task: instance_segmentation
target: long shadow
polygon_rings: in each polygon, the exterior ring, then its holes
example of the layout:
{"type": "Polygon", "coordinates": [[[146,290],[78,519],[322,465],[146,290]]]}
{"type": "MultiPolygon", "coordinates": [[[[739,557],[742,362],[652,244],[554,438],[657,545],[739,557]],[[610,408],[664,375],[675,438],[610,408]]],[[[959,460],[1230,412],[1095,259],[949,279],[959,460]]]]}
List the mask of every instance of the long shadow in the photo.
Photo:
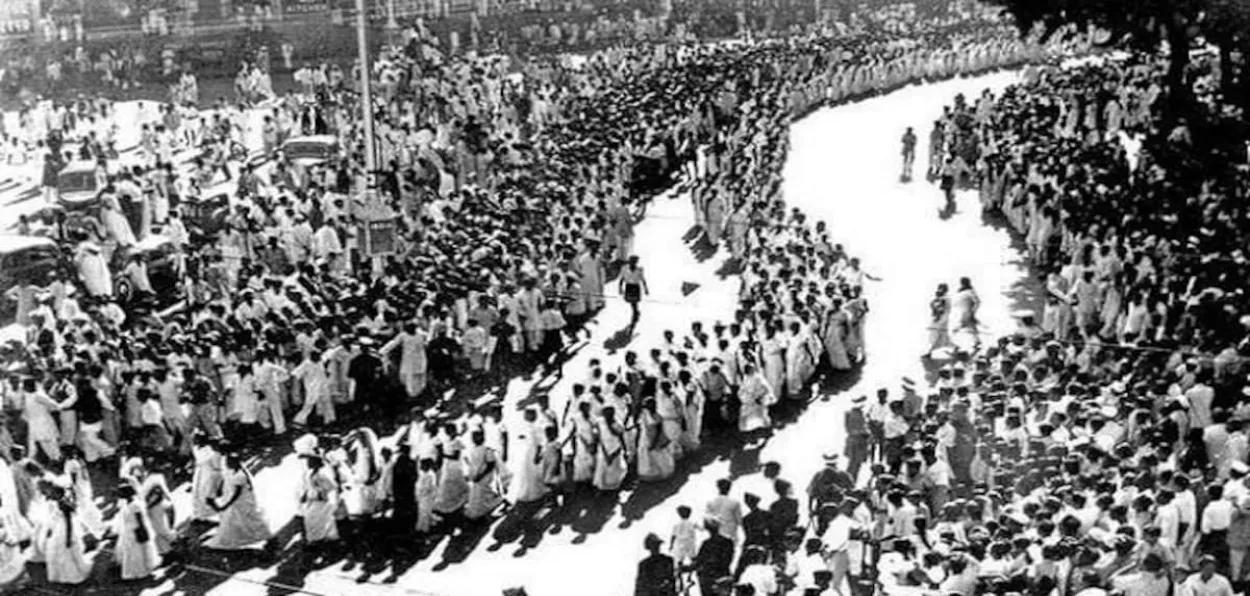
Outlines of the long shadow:
{"type": "Polygon", "coordinates": [[[734,450],[729,447],[736,442],[720,441],[708,436],[708,442],[703,444],[700,449],[681,460],[674,475],[661,481],[651,482],[637,482],[629,496],[621,505],[621,513],[623,520],[619,527],[623,529],[631,526],[634,522],[642,519],[646,513],[678,492],[692,475],[696,474],[708,465],[727,453],[732,454],[734,450]]]}
{"type": "Polygon", "coordinates": [[[982,224],[1007,236],[1015,256],[1009,263],[1020,267],[1028,273],[1024,278],[1017,281],[1003,293],[1008,299],[1011,310],[1028,310],[1040,313],[1044,301],[1045,291],[1044,277],[1045,273],[1027,258],[1027,247],[1022,236],[1012,227],[1004,215],[997,212],[982,212],[981,219],[982,224]]]}
{"type": "Polygon", "coordinates": [[[486,550],[494,552],[499,550],[506,544],[517,543],[518,547],[513,553],[513,557],[522,557],[538,546],[546,535],[559,533],[564,525],[571,521],[576,508],[567,503],[564,507],[556,507],[548,500],[537,502],[516,504],[495,527],[492,536],[495,542],[486,550]]]}
{"type": "Polygon", "coordinates": [[[717,245],[713,244],[707,236],[703,234],[701,229],[697,228],[698,233],[685,241],[692,253],[698,263],[704,263],[715,255],[718,249],[717,245]]]}
{"type": "Polygon", "coordinates": [[[41,191],[37,188],[32,188],[21,192],[13,199],[4,204],[5,207],[14,206],[30,200],[38,196],[41,191]]]}
{"type": "Polygon", "coordinates": [[[615,492],[601,494],[595,493],[582,497],[569,522],[569,527],[577,536],[571,541],[575,544],[580,544],[585,542],[590,534],[595,534],[602,530],[610,519],[619,502],[619,494],[615,492]]]}
{"type": "MultiPolygon", "coordinates": [[[[530,377],[533,383],[525,396],[518,401],[517,408],[524,409],[530,405],[534,404],[539,396],[549,393],[564,377],[564,368],[570,360],[590,344],[586,341],[579,341],[578,343],[565,348],[555,359],[550,366],[544,366],[534,375],[530,377]]],[[[502,396],[502,386],[497,393],[502,396]]]]}
{"type": "Polygon", "coordinates": [[[422,560],[428,559],[441,541],[441,536],[416,536],[412,538],[413,548],[402,547],[397,549],[390,565],[391,574],[382,580],[382,584],[394,584],[410,569],[422,560]]]}
{"type": "Polygon", "coordinates": [[[464,562],[490,532],[491,526],[491,520],[482,520],[477,522],[467,524],[462,527],[460,533],[451,537],[443,552],[442,560],[431,569],[434,571],[442,571],[452,565],[464,562]]]}
{"type": "Polygon", "coordinates": [[[268,579],[267,596],[285,596],[297,593],[302,589],[309,574],[329,566],[338,560],[334,549],[322,549],[312,550],[300,548],[293,551],[280,562],[276,568],[273,576],[268,579]]]}
{"type": "Polygon", "coordinates": [[[744,264],[741,260],[735,257],[731,257],[726,259],[720,268],[714,272],[716,276],[722,280],[732,276],[740,274],[743,270],[744,264]]]}
{"type": "Polygon", "coordinates": [[[635,336],[635,329],[633,325],[628,325],[618,330],[614,334],[604,341],[603,346],[609,355],[613,354],[629,345],[633,340],[635,336]]]}
{"type": "Polygon", "coordinates": [[[862,378],[864,368],[862,364],[845,371],[834,371],[826,364],[822,364],[817,373],[817,379],[811,389],[811,396],[806,404],[798,409],[787,422],[795,421],[813,403],[817,401],[827,402],[858,384],[862,378]]]}
{"type": "Polygon", "coordinates": [[[763,446],[767,443],[767,439],[747,443],[743,443],[741,447],[732,451],[729,464],[728,477],[733,480],[755,473],[761,469],[760,457],[763,446]]]}

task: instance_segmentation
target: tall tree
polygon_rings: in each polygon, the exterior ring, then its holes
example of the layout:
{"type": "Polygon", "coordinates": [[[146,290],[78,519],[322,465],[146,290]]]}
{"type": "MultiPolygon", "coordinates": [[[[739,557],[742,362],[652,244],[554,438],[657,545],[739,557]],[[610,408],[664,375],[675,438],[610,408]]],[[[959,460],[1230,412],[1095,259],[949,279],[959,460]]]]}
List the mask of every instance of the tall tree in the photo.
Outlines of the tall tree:
{"type": "Polygon", "coordinates": [[[1244,0],[981,0],[990,5],[1000,7],[1015,20],[1022,33],[1027,33],[1039,26],[1047,38],[1070,24],[1085,31],[1091,25],[1110,34],[1105,44],[1156,53],[1166,44],[1169,57],[1166,85],[1174,108],[1189,102],[1192,93],[1185,79],[1185,69],[1189,62],[1190,42],[1200,34],[1205,12],[1214,2],[1244,2],[1244,0]]]}
{"type": "Polygon", "coordinates": [[[1220,52],[1220,89],[1225,102],[1241,106],[1245,114],[1250,114],[1250,77],[1245,64],[1246,57],[1250,56],[1250,0],[1208,0],[1209,6],[1202,19],[1202,32],[1206,39],[1218,47],[1220,52]]]}

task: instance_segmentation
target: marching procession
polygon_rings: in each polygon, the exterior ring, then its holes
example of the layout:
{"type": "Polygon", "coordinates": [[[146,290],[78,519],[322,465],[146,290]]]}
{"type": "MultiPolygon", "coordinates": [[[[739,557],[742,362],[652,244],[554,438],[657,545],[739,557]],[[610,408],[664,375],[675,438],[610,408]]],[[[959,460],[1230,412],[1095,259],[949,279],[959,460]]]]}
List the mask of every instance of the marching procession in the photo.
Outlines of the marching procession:
{"type": "MultiPolygon", "coordinates": [[[[403,549],[545,510],[617,504],[623,492],[672,481],[704,450],[760,443],[821,393],[820,384],[852,373],[867,360],[868,286],[881,279],[820,222],[787,203],[782,188],[791,122],[817,110],[925,82],[1050,61],[1079,50],[1076,42],[1029,43],[994,19],[956,19],[902,25],[887,12],[884,20],[791,36],[724,43],[617,47],[574,60],[443,55],[416,34],[407,47],[386,49],[372,65],[380,173],[364,171],[360,96],[349,78],[303,71],[298,90],[277,93],[258,64],[242,66],[235,99],[193,105],[199,90],[193,73],[177,75],[177,103],[146,107],[136,135],[119,119],[120,105],[88,98],[30,104],[4,132],[9,164],[38,164],[39,211],[19,217],[16,231],[65,249],[69,263],[7,290],[22,337],[5,345],[4,424],[0,426],[0,569],[8,586],[142,580],[210,552],[252,551],[278,557],[283,548],[249,462],[260,447],[294,451],[301,471],[292,494],[304,549],[329,554],[348,549],[403,549]],[[641,259],[635,230],[673,187],[690,203],[701,247],[723,253],[739,283],[735,310],[667,326],[659,342],[634,341],[635,328],[658,314],[649,277],[664,264],[641,259]],[[629,304],[626,347],[569,364],[573,347],[596,337],[595,318],[615,299],[629,304]],[[491,392],[472,400],[470,391],[499,379],[535,374],[563,379],[513,413],[491,392]],[[60,177],[83,162],[93,212],[74,212],[60,177]],[[370,224],[380,201],[393,227],[387,251],[371,246],[370,224]],[[367,200],[366,179],[377,175],[377,200],[367,200]],[[186,485],[190,510],[174,505],[186,485]]],[[[1005,417],[1052,374],[1030,339],[972,348],[929,396],[917,385],[852,401],[845,458],[833,455],[802,496],[774,462],[747,494],[726,478],[706,506],[681,505],[673,536],[648,537],[636,592],[721,594],[842,593],[861,579],[870,553],[900,586],[917,586],[909,562],[929,559],[944,536],[931,528],[973,526],[972,513],[999,520],[1000,504],[972,508],[1009,484],[973,490],[972,475],[1013,460],[1008,452],[970,446],[995,385],[1022,360],[1044,373],[1012,374],[1005,417]],[[885,554],[865,546],[909,542],[885,554]],[[950,523],[920,524],[927,513],[950,523]]],[[[978,299],[971,279],[963,279],[950,299],[957,323],[946,332],[978,334],[978,299]]],[[[935,587],[967,586],[979,567],[948,553],[925,576],[935,587]]],[[[989,98],[979,135],[1012,126],[1007,105],[989,98]]],[[[1097,342],[1082,334],[1085,367],[1111,367],[1111,358],[1085,354],[1097,342]]],[[[968,160],[969,178],[991,171],[992,154],[968,160]]],[[[1029,448],[1028,433],[1004,431],[1007,447],[1029,448]]],[[[959,105],[946,126],[953,131],[969,108],[959,105]]],[[[1073,340],[1078,314],[1056,339],[1073,340]]],[[[938,336],[931,352],[951,348],[938,336]]]]}

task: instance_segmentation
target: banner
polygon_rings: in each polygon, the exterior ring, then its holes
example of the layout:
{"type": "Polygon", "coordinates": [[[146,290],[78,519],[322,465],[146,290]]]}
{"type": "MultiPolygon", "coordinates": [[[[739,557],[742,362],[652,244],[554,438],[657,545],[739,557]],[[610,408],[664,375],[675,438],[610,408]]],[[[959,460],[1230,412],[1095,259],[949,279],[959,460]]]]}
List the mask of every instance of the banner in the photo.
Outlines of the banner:
{"type": "Polygon", "coordinates": [[[369,222],[365,224],[366,232],[366,253],[369,257],[390,255],[396,252],[396,224],[394,220],[382,221],[369,222]]]}

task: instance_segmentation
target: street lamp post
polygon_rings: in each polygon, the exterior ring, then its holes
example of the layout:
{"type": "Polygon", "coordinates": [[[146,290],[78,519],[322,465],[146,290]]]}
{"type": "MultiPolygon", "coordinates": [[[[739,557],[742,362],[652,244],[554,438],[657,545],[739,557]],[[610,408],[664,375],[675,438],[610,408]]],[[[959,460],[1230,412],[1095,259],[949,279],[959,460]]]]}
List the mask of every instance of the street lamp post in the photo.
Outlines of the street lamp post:
{"type": "Polygon", "coordinates": [[[380,194],[379,171],[374,125],[368,38],[368,15],[366,9],[366,0],[356,0],[357,16],[358,57],[360,65],[361,113],[365,150],[366,183],[362,208],[358,210],[358,218],[361,222],[360,237],[364,240],[363,252],[370,257],[374,277],[380,277],[383,271],[384,256],[393,252],[396,229],[394,212],[380,194]]]}
{"type": "Polygon", "coordinates": [[[377,165],[375,151],[374,126],[372,106],[371,79],[368,41],[367,37],[368,19],[366,8],[366,0],[356,0],[357,16],[357,33],[359,70],[361,94],[362,123],[365,143],[365,166],[369,179],[369,188],[377,188],[376,175],[377,165]]]}

